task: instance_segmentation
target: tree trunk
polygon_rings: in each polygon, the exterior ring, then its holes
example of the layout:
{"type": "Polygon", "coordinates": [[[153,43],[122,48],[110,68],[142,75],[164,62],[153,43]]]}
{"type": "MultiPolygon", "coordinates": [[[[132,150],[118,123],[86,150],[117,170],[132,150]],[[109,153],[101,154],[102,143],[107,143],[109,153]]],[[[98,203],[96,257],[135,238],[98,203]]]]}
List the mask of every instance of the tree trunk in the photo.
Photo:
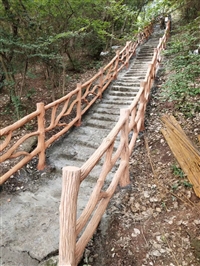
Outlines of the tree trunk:
{"type": "Polygon", "coordinates": [[[22,95],[23,88],[25,83],[25,79],[28,67],[28,58],[27,58],[25,63],[24,72],[22,74],[22,82],[21,83],[19,96],[21,97],[22,95]]]}

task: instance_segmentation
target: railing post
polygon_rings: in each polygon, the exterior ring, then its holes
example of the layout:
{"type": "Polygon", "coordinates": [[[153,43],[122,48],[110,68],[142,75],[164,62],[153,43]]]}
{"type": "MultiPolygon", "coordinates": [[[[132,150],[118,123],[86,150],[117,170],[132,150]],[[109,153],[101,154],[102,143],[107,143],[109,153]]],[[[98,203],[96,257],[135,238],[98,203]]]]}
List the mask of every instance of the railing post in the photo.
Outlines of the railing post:
{"type": "Polygon", "coordinates": [[[77,95],[77,117],[80,119],[76,122],[76,126],[80,126],[81,124],[81,117],[82,119],[81,114],[81,83],[77,83],[77,88],[79,89],[77,95]]]}
{"type": "Polygon", "coordinates": [[[77,199],[80,185],[81,171],[78,167],[64,167],[63,170],[62,187],[62,191],[60,207],[60,230],[59,253],[59,266],[75,266],[76,264],[75,252],[76,244],[76,231],[77,199]]]}
{"type": "Polygon", "coordinates": [[[121,141],[124,141],[124,147],[121,155],[121,159],[125,161],[126,162],[126,166],[125,171],[123,175],[120,179],[119,183],[121,187],[124,187],[130,184],[129,169],[129,145],[128,141],[129,129],[129,109],[120,109],[120,117],[126,117],[126,121],[122,129],[121,130],[121,141]]]}
{"type": "Polygon", "coordinates": [[[154,73],[153,64],[151,64],[153,63],[149,64],[150,70],[149,76],[150,74],[149,79],[149,85],[147,89],[148,89],[147,92],[148,90],[148,95],[149,97],[150,89],[151,89],[154,78],[154,73]]]}
{"type": "Polygon", "coordinates": [[[115,64],[114,72],[113,79],[117,79],[118,71],[119,59],[120,55],[120,51],[118,50],[117,49],[116,54],[117,58],[115,64]]]}
{"type": "Polygon", "coordinates": [[[125,66],[126,64],[126,69],[128,69],[129,65],[129,56],[130,46],[130,42],[126,42],[126,62],[125,66]]]}
{"type": "Polygon", "coordinates": [[[156,74],[157,68],[157,62],[158,48],[154,48],[154,57],[153,55],[154,60],[152,61],[154,69],[154,79],[156,74]]]}
{"type": "Polygon", "coordinates": [[[37,147],[39,150],[39,159],[37,167],[38,170],[43,170],[45,166],[45,112],[44,103],[40,102],[42,103],[37,103],[37,109],[40,113],[37,118],[38,122],[38,131],[39,133],[38,138],[38,142],[37,147]]]}
{"type": "Polygon", "coordinates": [[[149,35],[148,29],[147,26],[144,30],[145,38],[146,41],[148,41],[149,35]]]}
{"type": "Polygon", "coordinates": [[[143,82],[139,83],[142,84],[139,86],[144,87],[144,90],[140,97],[140,100],[139,109],[141,113],[140,112],[141,119],[140,117],[141,121],[141,125],[139,129],[139,131],[144,131],[145,129],[144,120],[145,122],[145,111],[148,98],[148,82],[143,82]]]}
{"type": "Polygon", "coordinates": [[[166,41],[167,41],[170,35],[170,32],[171,28],[170,30],[171,26],[171,20],[168,20],[166,30],[166,41]]]}
{"type": "Polygon", "coordinates": [[[157,46],[158,51],[157,49],[158,53],[157,54],[157,64],[158,62],[157,68],[160,64],[161,60],[161,53],[162,49],[161,46],[161,42],[159,46],[157,46]]]}
{"type": "Polygon", "coordinates": [[[98,96],[101,100],[102,96],[103,82],[103,68],[100,68],[100,75],[98,89],[98,96]]]}

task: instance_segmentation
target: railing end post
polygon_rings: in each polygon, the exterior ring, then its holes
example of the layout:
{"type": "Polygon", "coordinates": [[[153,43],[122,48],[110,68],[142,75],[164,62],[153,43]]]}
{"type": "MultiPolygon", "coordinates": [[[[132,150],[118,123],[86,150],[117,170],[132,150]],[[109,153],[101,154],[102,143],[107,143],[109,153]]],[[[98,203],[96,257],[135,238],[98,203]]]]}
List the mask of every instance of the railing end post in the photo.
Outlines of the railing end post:
{"type": "Polygon", "coordinates": [[[66,166],[68,167],[63,167],[62,190],[60,206],[60,230],[59,253],[59,266],[65,266],[69,265],[74,266],[76,265],[75,248],[76,250],[76,227],[77,203],[78,195],[81,179],[81,169],[77,167],[71,166],[66,166]]]}

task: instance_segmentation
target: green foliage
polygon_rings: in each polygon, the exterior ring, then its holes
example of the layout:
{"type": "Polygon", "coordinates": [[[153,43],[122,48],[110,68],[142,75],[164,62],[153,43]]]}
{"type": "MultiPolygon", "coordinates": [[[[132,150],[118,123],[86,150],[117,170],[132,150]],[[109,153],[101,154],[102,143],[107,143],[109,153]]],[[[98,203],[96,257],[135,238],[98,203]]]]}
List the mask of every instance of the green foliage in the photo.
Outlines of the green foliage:
{"type": "Polygon", "coordinates": [[[26,76],[32,79],[36,79],[37,77],[38,76],[34,73],[32,72],[34,71],[27,71],[26,76]]]}
{"type": "MultiPolygon", "coordinates": [[[[47,0],[6,0],[1,2],[0,9],[1,24],[0,31],[0,69],[2,73],[0,77],[0,89],[4,88],[6,92],[9,96],[18,117],[22,114],[20,100],[22,95],[30,99],[34,93],[33,91],[26,92],[26,78],[31,79],[35,79],[40,75],[34,70],[39,68],[44,70],[46,79],[47,86],[53,90],[60,84],[65,86],[65,77],[68,71],[72,70],[78,72],[82,71],[83,61],[88,59],[88,55],[98,62],[100,53],[105,49],[107,50],[114,44],[124,44],[127,39],[131,39],[133,34],[137,32],[138,28],[146,26],[149,21],[163,9],[168,10],[171,1],[167,0],[157,1],[145,0],[70,0],[67,1],[59,0],[51,1],[47,0]],[[22,84],[21,87],[17,84],[22,84]]],[[[100,64],[96,63],[94,67],[98,68],[100,64]]]]}
{"type": "Polygon", "coordinates": [[[171,101],[175,101],[176,103],[175,107],[181,111],[188,117],[193,115],[199,111],[199,104],[198,100],[200,93],[200,85],[199,81],[200,77],[200,54],[194,54],[193,51],[199,47],[200,43],[200,37],[197,33],[200,19],[195,20],[197,21],[191,23],[186,26],[180,27],[179,31],[180,32],[173,37],[172,38],[165,53],[166,58],[169,59],[166,67],[170,74],[167,80],[163,86],[163,94],[165,99],[167,98],[171,101]],[[197,97],[197,102],[191,101],[192,97],[197,97]]]}
{"type": "Polygon", "coordinates": [[[145,26],[154,18],[156,18],[162,14],[166,14],[171,13],[174,7],[175,9],[176,4],[171,2],[170,0],[156,0],[154,1],[148,1],[147,5],[143,6],[139,16],[138,15],[137,26],[141,28],[145,26]]]}
{"type": "Polygon", "coordinates": [[[182,16],[183,21],[186,21],[187,23],[191,21],[197,17],[199,16],[200,12],[200,1],[198,0],[194,0],[192,1],[188,0],[183,3],[185,4],[181,3],[180,7],[180,11],[182,16]]]}
{"type": "Polygon", "coordinates": [[[178,177],[183,178],[185,177],[185,175],[181,168],[177,167],[174,163],[172,166],[172,168],[173,174],[178,177]]]}
{"type": "Polygon", "coordinates": [[[193,186],[189,181],[185,180],[181,183],[187,188],[192,188],[193,186]]]}
{"type": "Polygon", "coordinates": [[[173,191],[177,190],[180,186],[184,186],[186,188],[192,188],[193,185],[186,179],[185,180],[186,175],[185,174],[182,170],[182,169],[178,167],[174,164],[173,166],[172,164],[172,170],[174,175],[179,178],[171,187],[173,191]]]}
{"type": "Polygon", "coordinates": [[[31,88],[31,89],[27,91],[26,97],[29,99],[31,99],[34,94],[36,94],[36,90],[33,88],[31,88]]]}
{"type": "Polygon", "coordinates": [[[23,115],[22,106],[21,101],[19,96],[11,95],[11,100],[13,104],[15,110],[14,114],[16,115],[16,119],[19,120],[23,115]]]}

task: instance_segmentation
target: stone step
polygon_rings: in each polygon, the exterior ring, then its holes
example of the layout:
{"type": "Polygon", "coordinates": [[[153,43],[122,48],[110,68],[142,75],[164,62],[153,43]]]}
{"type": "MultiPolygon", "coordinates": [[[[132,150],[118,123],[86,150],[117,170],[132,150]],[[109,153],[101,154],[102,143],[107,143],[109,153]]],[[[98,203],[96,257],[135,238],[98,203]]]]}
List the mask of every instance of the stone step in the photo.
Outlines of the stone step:
{"type": "MultiPolygon", "coordinates": [[[[139,74],[141,75],[139,76],[137,76],[138,81],[139,80],[143,79],[143,75],[144,77],[146,73],[144,72],[143,72],[139,74]]],[[[133,77],[133,73],[130,72],[130,73],[125,74],[124,77],[133,77]]]]}
{"type": "Polygon", "coordinates": [[[64,160],[68,161],[66,160],[75,160],[84,162],[86,160],[94,153],[95,149],[95,147],[89,147],[84,145],[83,146],[81,142],[78,141],[66,149],[61,153],[57,156],[57,161],[64,160]],[[82,151],[84,150],[84,157],[83,154],[79,152],[82,151]]]}
{"type": "Polygon", "coordinates": [[[95,119],[94,121],[94,119],[89,121],[86,124],[86,126],[92,127],[96,129],[96,134],[98,134],[99,129],[108,129],[115,125],[115,122],[114,121],[110,122],[112,121],[107,121],[103,120],[105,121],[95,119]]]}
{"type": "Polygon", "coordinates": [[[55,168],[56,173],[60,173],[60,177],[62,175],[62,171],[63,167],[68,166],[73,166],[80,167],[84,164],[85,160],[80,161],[76,160],[71,160],[68,158],[67,158],[61,154],[62,155],[58,156],[56,161],[54,161],[54,164],[53,164],[55,168]]]}
{"type": "MultiPolygon", "coordinates": [[[[87,139],[82,136],[83,135],[76,134],[77,141],[77,145],[84,146],[89,148],[93,148],[97,149],[99,144],[99,143],[94,137],[94,135],[92,139],[90,135],[90,138],[88,139],[87,137],[87,139]]],[[[97,138],[99,139],[98,135],[97,138]]],[[[96,133],[95,135],[97,135],[96,133]]]]}
{"type": "Polygon", "coordinates": [[[131,90],[124,92],[126,91],[111,91],[110,90],[109,95],[113,97],[114,96],[119,97],[117,98],[122,97],[135,97],[139,89],[137,91],[133,92],[129,91],[131,90]]]}
{"type": "Polygon", "coordinates": [[[119,118],[119,115],[108,114],[102,113],[96,112],[98,113],[94,113],[91,118],[96,120],[106,121],[117,122],[119,118]]]}
{"type": "Polygon", "coordinates": [[[141,83],[139,82],[138,81],[137,86],[138,87],[134,86],[135,84],[130,85],[130,84],[126,86],[127,85],[123,85],[113,86],[113,87],[109,92],[109,94],[112,94],[112,92],[119,92],[117,91],[124,92],[133,92],[131,93],[137,92],[140,88],[139,84],[141,83]]]}
{"type": "Polygon", "coordinates": [[[142,46],[138,53],[138,55],[143,54],[148,56],[152,55],[152,54],[154,51],[154,47],[150,46],[144,46],[143,48],[142,46]]]}
{"type": "Polygon", "coordinates": [[[148,60],[143,60],[142,64],[141,61],[141,60],[136,59],[134,65],[136,67],[138,67],[138,70],[140,66],[144,68],[144,67],[152,61],[152,57],[150,61],[150,59],[148,60]]]}
{"type": "Polygon", "coordinates": [[[108,96],[110,97],[105,98],[104,103],[108,103],[117,105],[118,104],[120,105],[126,103],[133,101],[131,100],[136,96],[134,95],[131,97],[117,97],[110,95],[108,96]]]}
{"type": "Polygon", "coordinates": [[[117,113],[117,112],[120,113],[119,111],[121,107],[120,105],[118,106],[114,104],[109,106],[109,104],[105,99],[104,102],[101,103],[101,108],[103,108],[109,111],[117,113]]]}
{"type": "Polygon", "coordinates": [[[123,78],[123,82],[124,80],[127,84],[127,82],[132,82],[133,84],[134,80],[137,84],[138,78],[139,77],[141,76],[141,73],[137,73],[135,74],[133,75],[135,76],[131,75],[133,76],[128,76],[128,77],[124,75],[123,78]]]}
{"type": "Polygon", "coordinates": [[[147,70],[146,65],[145,67],[141,67],[139,70],[136,66],[132,67],[131,67],[128,73],[130,72],[130,71],[134,73],[134,76],[136,76],[140,74],[141,73],[145,73],[147,70]]]}
{"type": "Polygon", "coordinates": [[[123,103],[130,102],[135,98],[136,94],[132,94],[134,95],[129,95],[125,96],[127,95],[121,96],[117,96],[111,95],[110,94],[108,98],[105,99],[111,101],[109,102],[113,101],[111,102],[116,102],[116,104],[120,103],[119,104],[122,102],[123,103]]]}
{"type": "Polygon", "coordinates": [[[126,78],[121,81],[119,81],[113,84],[110,90],[112,90],[112,88],[117,88],[121,87],[124,88],[122,87],[126,88],[127,87],[136,88],[138,87],[138,83],[139,83],[137,79],[138,79],[138,75],[137,77],[129,77],[128,79],[125,77],[126,78]]]}
{"type": "Polygon", "coordinates": [[[132,102],[133,101],[128,102],[124,102],[118,103],[120,102],[116,103],[115,101],[111,102],[113,101],[103,101],[105,102],[101,105],[103,106],[104,106],[104,107],[109,109],[110,108],[117,108],[119,111],[120,114],[120,109],[123,108],[127,108],[132,102]]]}
{"type": "Polygon", "coordinates": [[[83,121],[81,126],[83,130],[79,131],[81,135],[82,134],[86,134],[91,136],[91,142],[93,142],[93,140],[97,142],[97,139],[99,139],[99,143],[100,143],[102,139],[106,136],[107,136],[110,131],[110,129],[109,122],[106,123],[108,127],[108,128],[95,127],[95,125],[92,125],[90,116],[88,120],[88,118],[83,121]]]}
{"type": "Polygon", "coordinates": [[[152,55],[150,55],[138,54],[136,57],[136,59],[141,60],[152,60],[152,55]]]}
{"type": "Polygon", "coordinates": [[[119,115],[119,108],[117,108],[107,109],[103,107],[103,103],[102,102],[101,107],[97,108],[97,110],[96,111],[101,114],[110,114],[114,116],[119,115]]]}

